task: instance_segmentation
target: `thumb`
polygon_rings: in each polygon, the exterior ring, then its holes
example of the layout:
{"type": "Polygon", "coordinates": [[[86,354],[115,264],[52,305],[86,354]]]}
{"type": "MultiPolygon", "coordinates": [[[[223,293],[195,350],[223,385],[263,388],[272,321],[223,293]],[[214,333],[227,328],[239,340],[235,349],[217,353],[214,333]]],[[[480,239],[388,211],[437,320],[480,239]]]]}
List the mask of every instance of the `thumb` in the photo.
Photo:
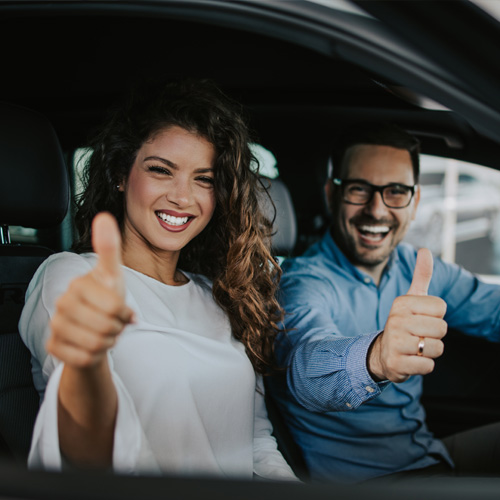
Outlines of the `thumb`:
{"type": "Polygon", "coordinates": [[[121,266],[122,262],[121,253],[121,237],[118,225],[114,217],[110,213],[102,212],[95,216],[92,225],[92,245],[95,252],[98,256],[98,262],[93,272],[95,277],[105,285],[116,289],[123,294],[124,288],[122,271],[121,266]]]}
{"type": "Polygon", "coordinates": [[[407,293],[407,295],[427,295],[430,282],[432,277],[433,269],[433,259],[432,254],[428,248],[422,248],[418,251],[416,265],[414,270],[412,282],[410,288],[407,293]]]}

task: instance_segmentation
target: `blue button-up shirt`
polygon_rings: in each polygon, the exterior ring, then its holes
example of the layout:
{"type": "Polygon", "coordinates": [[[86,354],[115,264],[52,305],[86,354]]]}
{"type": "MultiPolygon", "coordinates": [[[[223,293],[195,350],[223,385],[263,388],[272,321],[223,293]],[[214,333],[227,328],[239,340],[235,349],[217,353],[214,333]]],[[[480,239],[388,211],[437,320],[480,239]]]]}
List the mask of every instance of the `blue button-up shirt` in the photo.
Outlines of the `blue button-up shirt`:
{"type": "MultiPolygon", "coordinates": [[[[285,318],[286,336],[282,335],[277,344],[278,361],[287,367],[287,384],[282,377],[273,378],[268,385],[283,413],[295,440],[301,448],[313,478],[350,482],[363,480],[395,472],[430,466],[441,459],[453,465],[445,446],[431,434],[425,423],[425,413],[420,401],[422,390],[422,376],[413,376],[403,383],[376,382],[371,378],[366,365],[367,352],[373,340],[383,329],[394,299],[408,292],[416,261],[416,249],[406,244],[400,244],[393,253],[378,287],[371,278],[352,265],[327,233],[321,241],[311,247],[302,257],[286,260],[283,265],[284,274],[281,283],[281,300],[287,314],[285,318]]],[[[442,297],[447,303],[446,322],[466,333],[499,341],[500,327],[500,287],[479,281],[474,275],[457,266],[436,259],[428,294],[442,297]]]]}

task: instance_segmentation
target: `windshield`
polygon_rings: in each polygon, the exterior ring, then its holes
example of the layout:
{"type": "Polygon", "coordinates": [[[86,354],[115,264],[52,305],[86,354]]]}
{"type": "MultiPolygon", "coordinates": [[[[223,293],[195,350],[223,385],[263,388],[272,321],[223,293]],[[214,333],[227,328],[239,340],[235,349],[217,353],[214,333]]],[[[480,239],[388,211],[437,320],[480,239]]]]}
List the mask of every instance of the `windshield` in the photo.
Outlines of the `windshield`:
{"type": "Polygon", "coordinates": [[[498,21],[500,21],[500,2],[496,0],[471,0],[471,2],[475,4],[481,8],[493,17],[498,21]]]}
{"type": "Polygon", "coordinates": [[[352,13],[368,17],[372,17],[363,10],[347,0],[305,0],[312,3],[320,4],[330,8],[352,13]]]}

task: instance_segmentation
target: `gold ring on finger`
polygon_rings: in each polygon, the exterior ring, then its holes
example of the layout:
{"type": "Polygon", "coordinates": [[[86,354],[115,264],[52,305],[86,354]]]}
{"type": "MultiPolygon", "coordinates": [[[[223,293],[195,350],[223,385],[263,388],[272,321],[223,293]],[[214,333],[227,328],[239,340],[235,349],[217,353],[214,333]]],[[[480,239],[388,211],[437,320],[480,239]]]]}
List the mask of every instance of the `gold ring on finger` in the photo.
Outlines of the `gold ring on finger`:
{"type": "Polygon", "coordinates": [[[417,356],[423,356],[423,352],[425,345],[425,338],[423,337],[419,337],[419,339],[417,351],[417,356]]]}

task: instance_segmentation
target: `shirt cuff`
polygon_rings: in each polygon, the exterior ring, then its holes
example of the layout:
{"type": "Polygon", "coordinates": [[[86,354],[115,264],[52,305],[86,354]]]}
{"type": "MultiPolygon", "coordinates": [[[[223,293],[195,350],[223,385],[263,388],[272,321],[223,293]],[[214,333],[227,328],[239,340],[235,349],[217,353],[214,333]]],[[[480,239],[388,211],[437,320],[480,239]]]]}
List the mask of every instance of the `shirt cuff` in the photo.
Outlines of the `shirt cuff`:
{"type": "Polygon", "coordinates": [[[388,385],[389,381],[375,382],[368,371],[367,364],[367,358],[369,349],[374,340],[382,331],[377,332],[359,337],[356,341],[351,344],[349,351],[346,357],[346,372],[351,382],[353,390],[363,403],[381,394],[382,390],[388,385]]]}

